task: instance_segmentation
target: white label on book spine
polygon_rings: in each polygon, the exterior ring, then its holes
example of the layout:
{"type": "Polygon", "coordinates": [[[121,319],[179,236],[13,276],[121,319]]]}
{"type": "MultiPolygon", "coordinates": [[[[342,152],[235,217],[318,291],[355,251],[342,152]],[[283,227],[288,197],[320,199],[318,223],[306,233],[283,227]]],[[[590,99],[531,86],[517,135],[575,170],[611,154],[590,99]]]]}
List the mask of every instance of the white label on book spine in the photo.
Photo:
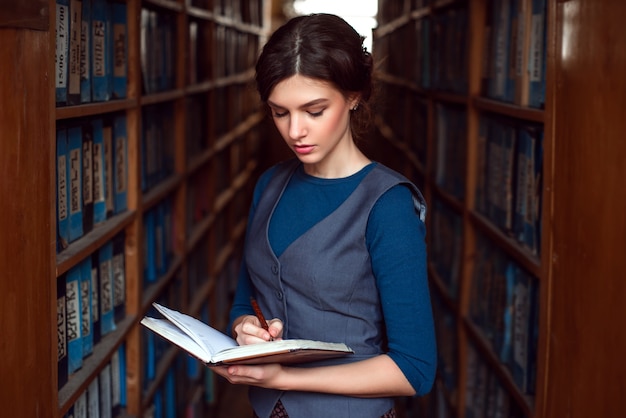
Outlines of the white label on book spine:
{"type": "Polygon", "coordinates": [[[82,187],[82,183],[80,175],[81,173],[81,168],[80,149],[72,149],[70,152],[70,213],[75,214],[81,212],[81,197],[80,192],[82,187]]]}
{"type": "Polygon", "coordinates": [[[114,77],[126,77],[126,57],[127,53],[126,48],[126,25],[122,24],[115,24],[113,28],[114,40],[114,77]]]}
{"type": "Polygon", "coordinates": [[[122,304],[125,300],[124,260],[123,254],[116,254],[113,258],[113,274],[114,278],[113,285],[113,289],[114,305],[116,306],[122,304]]]}
{"type": "Polygon", "coordinates": [[[532,16],[532,26],[530,52],[530,60],[529,67],[530,73],[529,77],[531,82],[540,82],[542,78],[542,71],[543,57],[542,53],[543,49],[543,42],[544,20],[542,14],[536,14],[532,16]]]}
{"type": "Polygon", "coordinates": [[[112,300],[111,267],[111,260],[106,260],[101,263],[101,285],[102,295],[101,293],[102,301],[102,313],[108,312],[112,310],[112,300]]]}
{"type": "Polygon", "coordinates": [[[58,360],[64,358],[67,354],[66,322],[66,304],[65,297],[63,296],[57,299],[57,332],[58,354],[58,360]]]}
{"type": "Polygon", "coordinates": [[[68,37],[68,19],[69,9],[66,5],[56,4],[56,47],[55,62],[56,66],[55,77],[55,84],[56,88],[64,88],[67,84],[67,59],[68,37]]]}
{"type": "Polygon", "coordinates": [[[83,144],[83,199],[84,204],[89,204],[93,202],[93,191],[94,187],[93,183],[93,168],[92,141],[85,141],[83,144]]]}
{"type": "Polygon", "coordinates": [[[103,180],[103,166],[102,168],[103,154],[102,145],[98,143],[94,143],[93,146],[93,198],[95,202],[101,202],[105,200],[105,194],[103,180]]]}
{"type": "Polygon", "coordinates": [[[80,324],[81,322],[80,317],[79,284],[78,280],[73,280],[66,283],[66,302],[67,312],[66,310],[67,318],[67,337],[68,341],[73,341],[81,337],[81,332],[80,324]]]}
{"type": "Polygon", "coordinates": [[[64,220],[68,217],[67,208],[67,187],[66,164],[66,159],[65,155],[60,155],[57,160],[57,182],[58,204],[58,214],[59,220],[64,220]]]}
{"type": "Polygon", "coordinates": [[[105,40],[106,34],[106,21],[95,20],[92,22],[93,26],[93,54],[94,64],[93,73],[94,77],[104,77],[106,74],[105,40]]]}
{"type": "Polygon", "coordinates": [[[98,276],[98,272],[96,267],[93,267],[91,271],[91,276],[92,298],[92,314],[93,322],[97,322],[99,319],[99,311],[98,306],[99,296],[99,292],[97,280],[98,276]]]}
{"type": "Polygon", "coordinates": [[[126,181],[127,177],[126,152],[126,137],[121,135],[116,138],[115,145],[115,165],[116,193],[121,193],[125,192],[127,188],[126,181]]]}
{"type": "Polygon", "coordinates": [[[89,297],[90,295],[90,280],[81,280],[81,311],[82,309],[81,316],[82,321],[81,334],[83,336],[87,336],[91,334],[91,326],[90,303],[89,297]]]}
{"type": "Polygon", "coordinates": [[[80,78],[85,80],[90,78],[90,64],[89,60],[90,56],[90,36],[89,32],[90,28],[89,21],[87,20],[82,20],[81,31],[80,54],[80,78]]]}
{"type": "Polygon", "coordinates": [[[72,0],[70,12],[71,14],[70,37],[69,75],[69,81],[68,90],[70,94],[76,95],[80,94],[80,60],[81,38],[80,40],[81,27],[82,15],[81,11],[82,1],[72,0]]]}

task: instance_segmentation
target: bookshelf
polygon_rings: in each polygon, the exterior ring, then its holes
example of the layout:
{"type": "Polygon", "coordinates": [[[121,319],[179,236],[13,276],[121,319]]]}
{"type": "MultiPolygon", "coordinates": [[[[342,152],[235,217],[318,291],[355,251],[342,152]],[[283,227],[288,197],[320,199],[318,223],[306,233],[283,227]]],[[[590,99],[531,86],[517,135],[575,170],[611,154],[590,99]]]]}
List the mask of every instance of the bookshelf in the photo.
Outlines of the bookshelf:
{"type": "Polygon", "coordinates": [[[1,6],[0,37],[2,60],[12,65],[2,74],[2,159],[9,181],[2,181],[2,190],[14,203],[2,205],[1,267],[4,276],[24,279],[3,280],[0,289],[6,299],[1,308],[4,340],[12,344],[1,344],[1,375],[15,383],[0,398],[14,416],[62,417],[73,411],[78,415],[96,404],[117,416],[146,416],[168,412],[180,416],[206,416],[219,400],[219,381],[207,370],[174,349],[149,338],[138,322],[157,300],[224,328],[243,242],[249,200],[260,166],[259,143],[264,138],[264,114],[251,86],[255,57],[270,28],[270,1],[258,0],[56,0],[36,0],[1,6]],[[81,320],[95,320],[86,307],[98,309],[99,320],[75,342],[74,330],[87,330],[81,320]],[[59,60],[59,18],[67,25],[67,47],[59,60]],[[67,365],[58,366],[59,350],[67,349],[67,361],[73,364],[62,383],[67,365]],[[81,51],[80,33],[71,30],[86,27],[91,39],[81,51]],[[90,80],[79,75],[84,62],[91,63],[90,80]],[[57,334],[60,311],[65,311],[64,334],[57,334]],[[57,60],[68,65],[59,85],[57,60]],[[101,335],[87,348],[87,338],[97,328],[101,335]],[[83,22],[82,12],[91,4],[91,16],[83,22]],[[68,228],[61,224],[61,213],[67,214],[68,228]],[[86,51],[92,57],[80,61],[86,51]],[[81,298],[92,296],[97,303],[81,298]],[[99,15],[102,6],[108,14],[99,15]]]}
{"type": "MultiPolygon", "coordinates": [[[[625,178],[624,104],[625,32],[620,30],[626,5],[606,1],[588,2],[581,0],[547,2],[544,106],[536,107],[525,102],[530,96],[498,97],[488,86],[495,73],[487,63],[504,44],[490,44],[496,21],[492,2],[486,0],[452,1],[421,1],[379,2],[379,27],[373,31],[374,55],[380,61],[381,90],[392,96],[377,122],[379,135],[375,153],[421,186],[429,203],[429,272],[439,348],[439,370],[433,393],[422,399],[402,400],[399,404],[404,417],[554,417],[621,416],[625,370],[623,355],[625,344],[621,321],[626,312],[618,296],[624,294],[623,215],[626,205],[617,179],[625,178]],[[506,189],[497,189],[508,181],[498,165],[480,169],[502,159],[504,140],[485,153],[485,140],[511,138],[506,132],[519,125],[543,130],[543,151],[540,194],[534,199],[541,203],[539,248],[523,243],[506,225],[506,220],[485,206],[486,189],[500,190],[500,197],[507,196],[506,189]],[[502,360],[502,339],[495,338],[508,317],[501,309],[485,310],[485,304],[506,293],[493,279],[500,259],[510,260],[537,284],[537,321],[532,327],[536,334],[536,372],[525,381],[534,383],[534,395],[521,388],[515,374],[502,360]],[[442,44],[441,38],[463,43],[466,53],[442,44]],[[446,30],[445,23],[465,14],[467,20],[446,30]],[[459,158],[451,142],[466,149],[459,158]],[[489,178],[497,183],[484,190],[489,178]],[[456,111],[466,116],[454,118],[456,111]]],[[[498,1],[499,5],[530,3],[498,1]]],[[[518,134],[515,139],[522,144],[527,140],[518,134]]],[[[500,279],[506,283],[506,267],[500,279]]],[[[508,74],[499,68],[501,79],[508,74]]]]}
{"type": "Polygon", "coordinates": [[[438,341],[439,365],[435,386],[428,397],[399,402],[400,409],[408,416],[449,417],[544,417],[547,370],[547,344],[545,331],[549,326],[548,296],[550,291],[552,250],[551,219],[553,159],[551,152],[554,143],[551,96],[545,93],[546,74],[550,78],[553,68],[548,64],[544,36],[554,25],[552,8],[533,9],[534,1],[432,1],[409,0],[397,2],[379,2],[379,25],[373,32],[374,57],[379,61],[379,77],[387,100],[377,122],[381,148],[375,155],[385,155],[383,162],[404,173],[422,188],[429,203],[429,274],[438,341]]]}

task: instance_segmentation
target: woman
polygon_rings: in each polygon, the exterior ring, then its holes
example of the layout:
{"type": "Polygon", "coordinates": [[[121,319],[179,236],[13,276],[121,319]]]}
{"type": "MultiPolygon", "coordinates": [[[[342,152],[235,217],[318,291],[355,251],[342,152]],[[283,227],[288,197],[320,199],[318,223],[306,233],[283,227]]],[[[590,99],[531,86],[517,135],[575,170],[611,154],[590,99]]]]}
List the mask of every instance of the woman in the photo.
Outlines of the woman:
{"type": "Polygon", "coordinates": [[[258,366],[229,366],[215,370],[232,383],[250,385],[250,399],[257,417],[394,417],[393,397],[423,395],[431,389],[436,369],[436,348],[426,272],[425,203],[416,187],[399,174],[369,159],[354,142],[371,119],[372,57],[362,46],[363,38],[341,18],[327,13],[296,17],[277,30],[264,47],[256,66],[256,83],[262,101],[267,104],[278,131],[297,158],[276,165],[262,175],[255,188],[248,227],[244,259],[231,316],[233,334],[240,346],[282,338],[298,338],[347,343],[356,353],[352,356],[289,367],[277,364],[258,366]],[[251,307],[250,296],[257,299],[263,312],[272,318],[265,330],[251,307]]]}

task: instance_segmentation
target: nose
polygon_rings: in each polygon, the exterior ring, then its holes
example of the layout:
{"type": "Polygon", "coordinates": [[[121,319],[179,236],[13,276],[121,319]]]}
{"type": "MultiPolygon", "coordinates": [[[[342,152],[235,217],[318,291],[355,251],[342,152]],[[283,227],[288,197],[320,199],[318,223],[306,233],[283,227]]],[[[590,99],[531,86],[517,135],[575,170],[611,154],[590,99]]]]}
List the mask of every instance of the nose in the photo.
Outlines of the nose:
{"type": "Polygon", "coordinates": [[[304,119],[301,115],[295,113],[291,115],[289,123],[289,137],[294,140],[304,137],[306,134],[306,123],[304,119]]]}

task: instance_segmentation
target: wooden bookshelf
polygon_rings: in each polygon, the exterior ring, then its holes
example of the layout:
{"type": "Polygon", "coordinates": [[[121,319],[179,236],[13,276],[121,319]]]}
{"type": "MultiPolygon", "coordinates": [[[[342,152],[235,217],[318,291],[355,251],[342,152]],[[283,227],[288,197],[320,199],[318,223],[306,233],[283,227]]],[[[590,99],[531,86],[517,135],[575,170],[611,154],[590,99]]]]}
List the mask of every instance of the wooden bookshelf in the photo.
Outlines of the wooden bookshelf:
{"type": "MultiPolygon", "coordinates": [[[[385,162],[406,175],[422,188],[429,203],[429,273],[436,317],[440,356],[438,377],[433,392],[420,402],[398,402],[403,413],[432,417],[494,416],[497,404],[502,416],[543,417],[547,347],[544,333],[533,349],[537,357],[536,368],[536,386],[530,391],[519,387],[511,371],[511,360],[502,358],[504,332],[514,332],[502,324],[505,309],[513,312],[513,302],[498,296],[507,285],[505,271],[497,272],[500,264],[523,270],[539,288],[539,296],[535,299],[540,315],[537,326],[526,324],[529,333],[538,328],[545,331],[550,316],[546,296],[550,290],[551,236],[550,232],[552,168],[550,149],[553,143],[551,112],[553,102],[547,98],[540,108],[522,105],[511,98],[495,98],[485,81],[485,49],[489,40],[486,21],[491,1],[408,1],[393,3],[379,2],[379,26],[373,32],[373,55],[380,63],[381,91],[387,91],[385,107],[377,124],[383,144],[376,155],[385,155],[385,162]],[[502,220],[482,210],[477,190],[481,184],[481,145],[482,126],[488,118],[503,119],[514,126],[532,123],[544,129],[541,201],[542,244],[538,253],[534,253],[519,242],[516,235],[502,224],[502,220]],[[486,262],[495,273],[481,277],[486,262]],[[449,344],[455,344],[455,351],[450,351],[449,344]],[[476,382],[485,385],[476,390],[476,382]],[[406,43],[406,49],[397,48],[406,43]]],[[[548,10],[548,28],[554,26],[553,11],[548,10]]],[[[495,191],[487,198],[495,208],[495,191]]],[[[497,182],[505,182],[502,173],[497,182]]]]}
{"type": "MultiPolygon", "coordinates": [[[[626,311],[616,294],[624,295],[622,247],[625,226],[622,220],[626,204],[617,184],[624,178],[626,148],[623,138],[626,120],[623,116],[624,91],[622,73],[626,70],[625,33],[619,30],[625,7],[608,1],[588,2],[580,0],[546,2],[545,93],[543,105],[537,108],[507,97],[498,98],[486,83],[485,60],[490,30],[495,31],[489,0],[409,1],[379,3],[379,26],[373,31],[374,57],[380,60],[380,79],[387,103],[377,122],[380,140],[374,154],[421,186],[429,203],[429,272],[440,347],[439,372],[432,393],[420,400],[399,401],[400,413],[406,416],[449,417],[506,416],[544,418],[562,416],[620,416],[626,363],[622,359],[626,343],[620,322],[626,311]],[[496,120],[497,129],[516,123],[543,128],[543,155],[540,192],[541,212],[540,250],[534,252],[481,207],[481,163],[485,120],[496,120]],[[521,388],[493,341],[500,328],[485,327],[476,315],[476,307],[503,291],[488,280],[482,253],[487,250],[504,257],[536,281],[538,312],[535,375],[530,376],[535,387],[531,393],[521,388]],[[441,109],[462,109],[465,133],[453,143],[464,148],[463,158],[450,159],[462,168],[455,173],[464,187],[457,194],[439,178],[455,168],[449,164],[443,172],[438,165],[448,162],[446,143],[453,138],[456,120],[444,119],[448,124],[440,125],[441,109]],[[459,35],[451,29],[449,37],[464,45],[465,51],[450,43],[438,43],[437,36],[445,35],[445,20],[457,22],[456,28],[467,26],[459,35]],[[454,262],[459,266],[451,278],[445,270],[456,238],[461,240],[461,250],[454,262]],[[476,391],[476,373],[493,376],[497,384],[476,391]],[[455,21],[461,13],[466,13],[466,23],[455,21]],[[458,224],[455,235],[448,231],[458,224]]],[[[487,320],[502,320],[502,311],[497,311],[487,320]]],[[[501,183],[506,179],[493,170],[490,175],[501,183]]]]}
{"type": "Polygon", "coordinates": [[[265,138],[264,114],[251,86],[256,55],[270,29],[270,2],[265,0],[116,0],[126,11],[126,94],[124,98],[70,105],[55,103],[56,0],[35,0],[0,7],[0,56],[7,65],[0,78],[3,104],[0,116],[3,125],[0,144],[5,180],[0,182],[5,197],[0,209],[3,234],[0,243],[1,294],[5,296],[1,305],[2,341],[0,345],[0,372],[6,384],[0,399],[11,416],[64,417],[96,380],[123,348],[125,400],[115,411],[118,416],[144,416],[166,402],[168,380],[175,376],[177,415],[204,416],[215,406],[218,380],[200,366],[196,376],[185,376],[189,360],[169,346],[154,360],[154,374],[147,379],[146,337],[138,322],[159,299],[223,328],[240,257],[252,188],[261,167],[257,142],[265,138]],[[119,115],[126,121],[127,177],[117,173],[127,183],[126,209],[112,215],[57,252],[57,191],[56,127],[81,121],[89,125],[93,119],[119,115]],[[115,321],[115,330],[101,337],[79,369],[57,390],[57,281],[119,234],[124,233],[125,316],[115,321]],[[146,283],[145,262],[151,243],[145,239],[147,218],[168,204],[168,258],[153,282],[146,283]],[[146,38],[148,15],[161,38],[146,38]],[[149,158],[163,159],[156,170],[149,158]],[[149,62],[145,55],[160,53],[149,62]],[[158,155],[146,154],[158,146],[158,155]],[[147,71],[146,61],[157,67],[147,71]]]}

